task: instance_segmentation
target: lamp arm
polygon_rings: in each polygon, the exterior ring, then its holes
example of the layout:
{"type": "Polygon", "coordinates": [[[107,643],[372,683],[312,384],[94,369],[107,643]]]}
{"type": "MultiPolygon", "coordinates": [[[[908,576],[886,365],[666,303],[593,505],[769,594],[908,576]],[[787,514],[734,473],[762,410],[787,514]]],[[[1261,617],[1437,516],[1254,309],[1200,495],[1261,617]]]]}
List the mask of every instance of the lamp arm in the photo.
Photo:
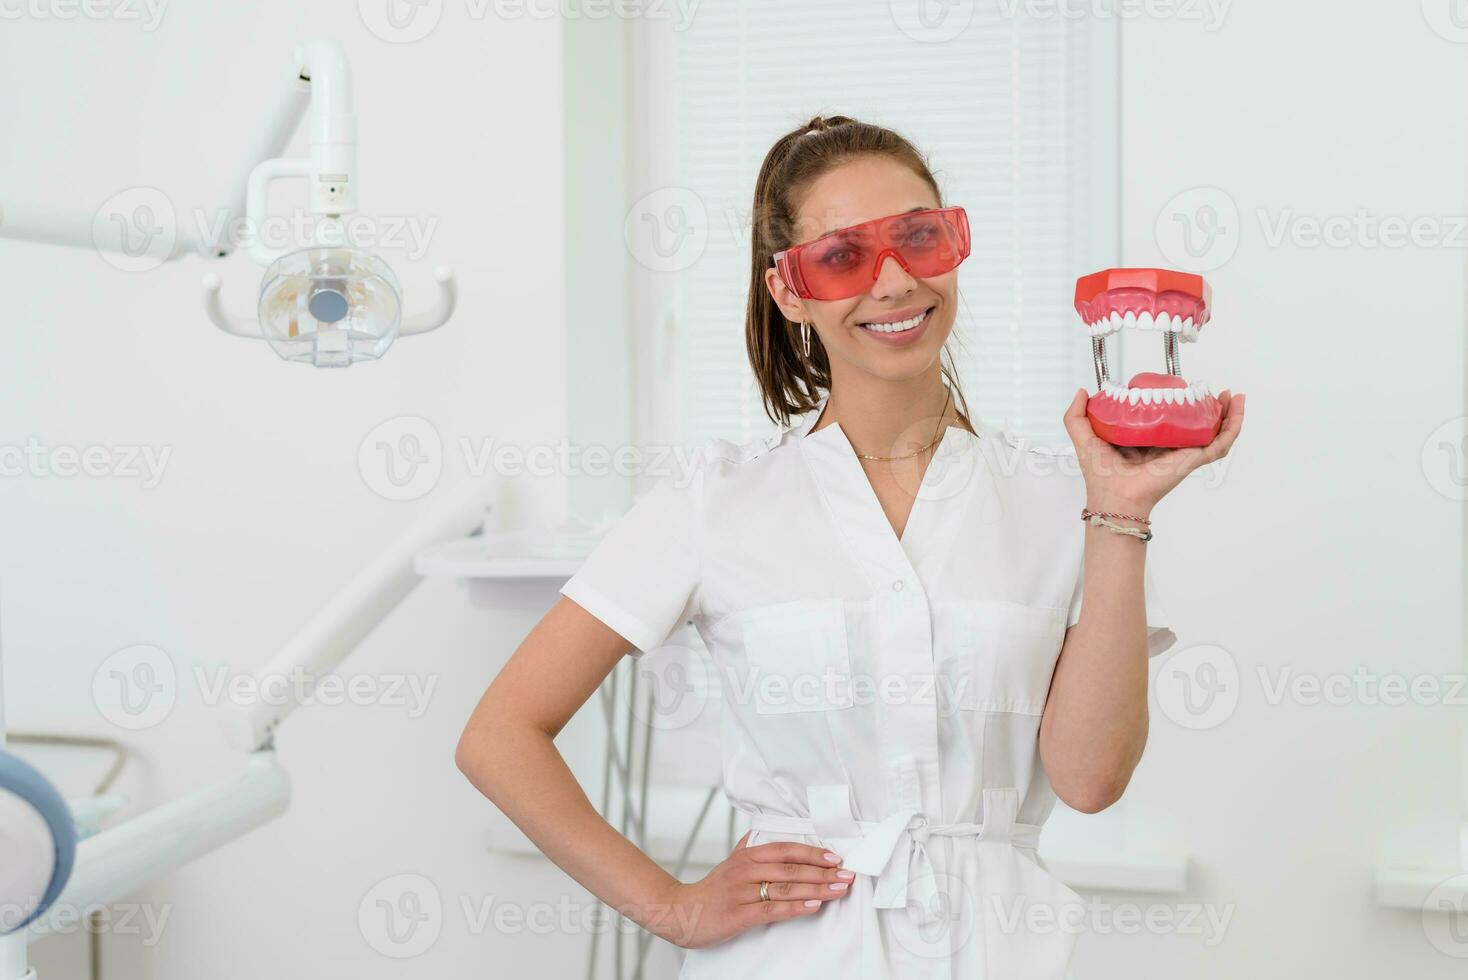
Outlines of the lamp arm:
{"type": "MultiPolygon", "coordinates": [[[[290,80],[279,94],[261,133],[246,158],[247,164],[230,186],[229,203],[218,212],[210,228],[197,227],[198,222],[180,221],[173,215],[159,216],[176,224],[174,236],[160,235],[144,239],[141,249],[131,240],[136,237],[124,222],[100,220],[96,212],[0,200],[0,238],[70,246],[170,261],[191,254],[222,259],[234,252],[235,244],[230,237],[230,227],[244,211],[249,174],[258,163],[281,155],[311,104],[311,82],[300,59],[315,46],[326,53],[333,42],[317,41],[296,49],[297,65],[290,80]]],[[[332,59],[324,52],[320,56],[330,70],[332,59]]]]}
{"type": "Polygon", "coordinates": [[[243,773],[190,796],[163,805],[84,840],[77,846],[76,865],[69,882],[49,911],[26,928],[37,938],[62,928],[73,929],[83,914],[98,905],[115,902],[133,893],[155,879],[230,842],[285,812],[290,799],[290,781],[269,750],[250,755],[243,773]]]}
{"type": "Polygon", "coordinates": [[[97,250],[101,252],[120,253],[139,259],[146,257],[162,261],[171,261],[189,254],[211,254],[210,244],[172,214],[146,216],[149,221],[166,221],[173,229],[161,224],[139,229],[122,219],[123,215],[103,215],[99,212],[10,201],[0,203],[0,238],[97,250]]]}
{"type": "Polygon", "coordinates": [[[237,244],[230,236],[230,227],[245,211],[248,185],[251,173],[260,162],[278,157],[283,153],[300,124],[311,102],[311,86],[309,78],[302,74],[303,69],[298,66],[294,76],[280,91],[267,119],[266,125],[245,157],[242,167],[229,185],[228,203],[220,213],[220,219],[210,234],[213,255],[222,258],[232,254],[237,244]]]}
{"type": "Polygon", "coordinates": [[[272,158],[261,162],[252,169],[247,182],[245,244],[247,253],[252,260],[265,267],[292,250],[268,247],[262,241],[259,233],[266,226],[267,212],[268,185],[273,180],[286,177],[309,177],[311,173],[310,162],[304,159],[282,158],[272,158]]]}
{"type": "Polygon", "coordinates": [[[416,555],[432,544],[464,537],[482,527],[495,488],[493,482],[474,480],[454,489],[443,503],[419,520],[336,594],[317,613],[275,656],[255,673],[254,700],[224,708],[220,718],[227,740],[236,748],[251,751],[271,744],[275,730],[305,701],[309,700],[318,682],[344,662],[381,621],[387,617],[421,580],[414,566],[416,555]],[[264,699],[259,695],[280,688],[290,691],[290,696],[264,699]]]}

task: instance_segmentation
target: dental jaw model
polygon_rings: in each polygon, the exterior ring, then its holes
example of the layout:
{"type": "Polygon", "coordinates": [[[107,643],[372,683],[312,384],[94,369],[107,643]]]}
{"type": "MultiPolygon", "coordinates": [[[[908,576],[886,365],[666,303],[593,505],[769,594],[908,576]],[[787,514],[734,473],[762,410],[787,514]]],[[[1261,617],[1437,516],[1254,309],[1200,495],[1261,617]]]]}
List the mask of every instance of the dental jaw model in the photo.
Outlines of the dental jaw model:
{"type": "Polygon", "coordinates": [[[1221,428],[1222,406],[1202,382],[1189,383],[1181,376],[1179,343],[1195,341],[1210,317],[1210,289],[1201,276],[1160,269],[1110,269],[1077,279],[1074,305],[1091,336],[1099,391],[1089,397],[1087,409],[1094,433],[1109,443],[1120,446],[1178,448],[1208,445],[1221,428]],[[1141,372],[1124,385],[1111,381],[1104,339],[1126,327],[1158,333],[1163,343],[1167,373],[1141,372]]]}

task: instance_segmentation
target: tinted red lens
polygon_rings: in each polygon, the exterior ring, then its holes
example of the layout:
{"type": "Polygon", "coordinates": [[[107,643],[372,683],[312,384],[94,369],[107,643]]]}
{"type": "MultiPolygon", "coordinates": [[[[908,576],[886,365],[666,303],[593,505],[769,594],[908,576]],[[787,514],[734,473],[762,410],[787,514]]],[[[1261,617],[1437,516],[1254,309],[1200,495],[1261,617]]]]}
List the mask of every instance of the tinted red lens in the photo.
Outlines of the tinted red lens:
{"type": "Polygon", "coordinates": [[[803,298],[826,300],[846,298],[866,292],[877,277],[880,262],[894,256],[913,277],[926,278],[952,271],[969,253],[969,232],[965,213],[961,206],[887,216],[834,232],[790,249],[785,255],[782,270],[792,288],[803,298]]]}

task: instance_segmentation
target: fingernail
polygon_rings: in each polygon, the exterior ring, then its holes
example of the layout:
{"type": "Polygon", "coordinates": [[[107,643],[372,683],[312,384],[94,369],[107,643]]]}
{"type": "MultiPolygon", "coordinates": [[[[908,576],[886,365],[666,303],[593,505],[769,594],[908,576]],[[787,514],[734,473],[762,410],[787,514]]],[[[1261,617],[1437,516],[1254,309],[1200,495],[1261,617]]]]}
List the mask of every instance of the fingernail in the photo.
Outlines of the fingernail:
{"type": "Polygon", "coordinates": [[[838,878],[845,879],[854,879],[854,872],[843,870],[837,872],[838,878]]]}
{"type": "Polygon", "coordinates": [[[842,859],[837,855],[831,852],[827,852],[823,855],[825,859],[830,862],[839,864],[842,859]]]}
{"type": "Polygon", "coordinates": [[[844,891],[849,887],[849,883],[845,882],[834,882],[829,884],[829,888],[834,891],[844,891]]]}
{"type": "Polygon", "coordinates": [[[820,905],[822,901],[813,899],[812,900],[808,900],[804,903],[806,907],[815,907],[820,905]]]}

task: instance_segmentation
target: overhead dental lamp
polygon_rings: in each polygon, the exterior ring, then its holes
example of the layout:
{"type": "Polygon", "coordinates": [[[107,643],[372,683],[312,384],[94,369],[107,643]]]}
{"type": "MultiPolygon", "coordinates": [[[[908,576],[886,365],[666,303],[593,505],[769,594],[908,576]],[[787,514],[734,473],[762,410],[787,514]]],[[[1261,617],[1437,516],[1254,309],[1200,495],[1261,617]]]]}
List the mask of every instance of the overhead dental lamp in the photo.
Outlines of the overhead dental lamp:
{"type": "Polygon", "coordinates": [[[397,338],[431,331],[447,322],[457,302],[453,273],[446,265],[435,268],[436,293],[427,307],[404,314],[404,289],[385,260],[354,243],[342,218],[357,208],[356,124],[349,67],[342,44],[332,39],[310,41],[296,48],[292,75],[248,161],[248,168],[231,186],[231,201],[216,220],[178,226],[135,242],[126,221],[101,221],[97,215],[25,207],[0,201],[0,237],[94,248],[162,262],[191,253],[213,260],[228,257],[238,245],[265,269],[253,317],[227,312],[220,300],[221,278],[211,271],[203,279],[203,304],[210,321],[229,334],[265,340],[282,359],[335,368],[380,358],[397,338]],[[268,225],[267,194],[270,182],[287,176],[306,180],[306,212],[311,218],[309,234],[289,248],[269,248],[260,232],[268,225]],[[309,155],[303,159],[280,157],[309,106],[309,155]],[[237,243],[228,238],[243,210],[244,231],[237,243]]]}

